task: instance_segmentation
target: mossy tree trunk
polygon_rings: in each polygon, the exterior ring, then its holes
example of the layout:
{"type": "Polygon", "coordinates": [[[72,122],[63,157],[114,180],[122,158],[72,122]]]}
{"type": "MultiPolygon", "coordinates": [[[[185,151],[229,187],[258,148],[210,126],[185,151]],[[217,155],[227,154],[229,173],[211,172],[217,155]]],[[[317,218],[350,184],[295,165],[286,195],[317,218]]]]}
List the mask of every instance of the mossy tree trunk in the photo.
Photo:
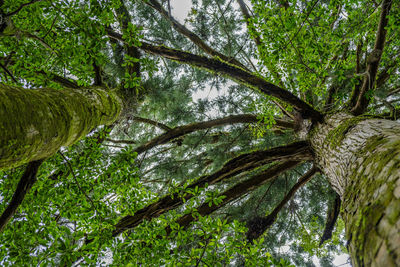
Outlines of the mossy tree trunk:
{"type": "Polygon", "coordinates": [[[31,161],[47,158],[57,152],[60,147],[70,145],[86,135],[97,126],[109,124],[116,120],[120,113],[122,105],[121,101],[114,92],[101,88],[89,88],[75,89],[67,88],[59,90],[49,88],[31,89],[4,85],[0,85],[0,169],[12,168],[31,161]]]}
{"type": "Polygon", "coordinates": [[[326,118],[325,123],[315,127],[310,134],[310,140],[316,155],[316,161],[342,199],[342,209],[341,213],[346,225],[346,234],[349,252],[354,266],[400,266],[400,222],[399,218],[400,210],[400,123],[392,121],[362,116],[356,117],[347,114],[339,113],[326,118]]]}

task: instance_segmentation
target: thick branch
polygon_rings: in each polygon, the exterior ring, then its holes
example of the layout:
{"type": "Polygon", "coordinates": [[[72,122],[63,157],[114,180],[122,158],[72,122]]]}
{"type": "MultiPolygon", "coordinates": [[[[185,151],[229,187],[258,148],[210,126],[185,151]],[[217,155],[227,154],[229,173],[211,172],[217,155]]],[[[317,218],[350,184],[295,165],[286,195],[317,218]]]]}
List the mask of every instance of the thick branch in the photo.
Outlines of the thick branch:
{"type": "MultiPolygon", "coordinates": [[[[140,49],[144,50],[145,52],[161,56],[182,63],[191,65],[195,67],[202,68],[208,71],[224,75],[237,82],[253,89],[258,90],[265,94],[278,98],[287,103],[292,105],[296,110],[300,112],[305,119],[310,118],[315,121],[319,121],[322,120],[322,114],[290,92],[268,82],[262,78],[251,73],[234,65],[229,64],[220,60],[217,58],[209,58],[170,48],[163,46],[156,46],[145,42],[141,42],[140,49]]],[[[107,32],[110,37],[118,40],[123,41],[122,35],[109,30],[107,32]]]]}
{"type": "MultiPolygon", "coordinates": [[[[213,205],[210,207],[208,203],[204,203],[199,207],[197,209],[198,214],[202,216],[208,215],[229,203],[230,202],[240,197],[264,184],[269,181],[275,178],[282,173],[291,169],[297,166],[301,162],[297,161],[286,161],[288,162],[281,163],[269,168],[261,173],[252,177],[247,180],[237,184],[228,190],[221,194],[217,197],[225,196],[224,197],[221,203],[217,205],[213,205]]],[[[196,220],[191,214],[188,214],[183,216],[176,221],[181,227],[187,227],[192,222],[196,220]]],[[[172,230],[167,227],[167,234],[172,230]]]]}
{"type": "Polygon", "coordinates": [[[332,233],[338,217],[340,211],[341,201],[340,197],[336,192],[336,196],[335,199],[330,205],[328,209],[327,214],[326,222],[324,232],[321,238],[319,245],[321,246],[325,241],[330,239],[332,237],[332,233]]]}
{"type": "MultiPolygon", "coordinates": [[[[131,23],[132,19],[126,6],[125,5],[124,1],[121,1],[121,5],[116,11],[118,16],[118,20],[121,27],[121,32],[126,32],[128,28],[129,23],[131,23]]],[[[126,68],[127,68],[128,73],[131,75],[135,75],[135,77],[140,77],[141,70],[139,61],[134,63],[135,64],[128,64],[126,68]]],[[[141,56],[140,51],[135,47],[131,45],[125,45],[125,50],[127,55],[133,58],[135,58],[139,59],[141,56]]]]}
{"type": "MultiPolygon", "coordinates": [[[[57,74],[42,70],[39,70],[35,72],[36,74],[43,75],[47,77],[52,81],[58,83],[64,87],[71,88],[79,88],[79,87],[75,81],[58,75],[57,74]]],[[[10,65],[14,65],[16,62],[11,58],[11,54],[10,56],[2,58],[0,56],[0,60],[2,60],[5,62],[4,66],[10,65]]]]}
{"type": "Polygon", "coordinates": [[[175,30],[185,36],[189,39],[197,46],[201,49],[208,54],[212,56],[218,57],[227,62],[238,66],[244,69],[249,70],[245,66],[233,57],[228,57],[210,47],[197,35],[188,29],[183,25],[173,18],[170,13],[165,10],[158,2],[157,0],[150,0],[144,2],[148,5],[159,12],[159,13],[171,23],[175,30]]]}
{"type": "Polygon", "coordinates": [[[382,53],[384,48],[386,37],[386,28],[388,21],[388,15],[392,4],[392,0],[383,0],[382,5],[382,9],[379,23],[376,35],[376,38],[374,48],[367,60],[367,67],[365,75],[363,82],[357,101],[356,105],[352,108],[351,112],[355,115],[359,115],[363,113],[366,109],[369,103],[369,101],[366,95],[368,91],[374,89],[377,72],[382,53]]]}
{"type": "Polygon", "coordinates": [[[10,202],[6,208],[3,212],[0,218],[0,232],[2,232],[7,224],[11,219],[14,215],[24,199],[26,195],[30,190],[36,181],[36,175],[41,164],[42,164],[43,160],[39,160],[37,161],[33,161],[28,164],[18,184],[16,189],[10,202]]]}
{"type": "Polygon", "coordinates": [[[324,111],[328,111],[333,108],[333,106],[334,96],[338,89],[338,86],[334,83],[332,83],[328,90],[328,92],[325,104],[323,109],[324,111]]]}
{"type": "Polygon", "coordinates": [[[301,177],[298,181],[291,189],[284,198],[274,210],[267,216],[263,218],[261,217],[257,217],[248,223],[249,229],[247,233],[247,237],[250,242],[260,237],[276,220],[277,216],[280,211],[294,195],[297,191],[300,188],[310,180],[318,170],[314,167],[301,177]]]}
{"type": "MultiPolygon", "coordinates": [[[[202,122],[177,127],[169,130],[165,133],[161,135],[156,137],[144,144],[135,149],[138,154],[142,153],[156,146],[168,143],[170,141],[177,138],[193,132],[206,129],[213,127],[226,125],[230,124],[241,123],[255,123],[259,121],[256,115],[248,114],[242,114],[240,115],[233,115],[223,118],[202,122]]],[[[293,124],[282,120],[278,120],[276,124],[280,124],[283,127],[293,127],[293,124]]]]}
{"type": "Polygon", "coordinates": [[[135,121],[146,123],[157,127],[163,130],[167,131],[172,130],[172,128],[162,123],[146,118],[138,117],[139,116],[135,116],[131,118],[135,121]]]}
{"type": "MultiPolygon", "coordinates": [[[[243,154],[230,160],[219,170],[212,174],[201,177],[195,182],[186,187],[188,189],[203,188],[207,185],[212,185],[241,173],[245,172],[272,162],[273,161],[289,159],[292,161],[297,161],[312,160],[312,155],[309,146],[306,142],[297,142],[287,146],[279,147],[263,151],[257,151],[243,154]]],[[[156,202],[136,212],[134,216],[129,215],[124,217],[115,225],[115,229],[113,232],[113,237],[128,229],[134,228],[146,219],[150,219],[155,218],[170,210],[174,209],[181,205],[186,201],[193,197],[193,195],[188,193],[183,197],[182,197],[177,193],[163,197],[156,202]]]]}
{"type": "Polygon", "coordinates": [[[93,61],[92,67],[93,65],[93,69],[95,74],[94,81],[93,85],[96,86],[104,86],[103,81],[101,73],[102,72],[101,67],[94,62],[93,61]]]}
{"type": "Polygon", "coordinates": [[[79,88],[78,84],[74,81],[63,77],[53,73],[48,73],[42,70],[40,71],[35,72],[37,73],[49,77],[51,81],[55,82],[63,86],[63,87],[72,88],[79,88]]]}

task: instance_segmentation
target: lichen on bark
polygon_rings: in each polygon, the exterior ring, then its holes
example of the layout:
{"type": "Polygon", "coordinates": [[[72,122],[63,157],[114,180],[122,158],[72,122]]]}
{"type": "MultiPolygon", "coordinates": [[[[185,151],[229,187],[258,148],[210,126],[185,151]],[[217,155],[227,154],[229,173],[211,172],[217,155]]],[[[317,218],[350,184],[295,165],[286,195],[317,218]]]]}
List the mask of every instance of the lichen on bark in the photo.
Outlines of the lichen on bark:
{"type": "Polygon", "coordinates": [[[328,116],[323,124],[317,125],[310,135],[309,139],[315,153],[316,162],[320,168],[328,177],[329,181],[342,198],[342,210],[341,214],[345,222],[349,251],[352,258],[353,266],[400,266],[400,152],[400,123],[392,121],[364,116],[355,117],[344,113],[339,113],[328,116]]]}
{"type": "Polygon", "coordinates": [[[113,91],[102,88],[85,88],[75,89],[67,88],[60,90],[49,88],[29,89],[5,85],[0,85],[0,169],[12,168],[31,161],[46,158],[54,154],[62,146],[69,146],[86,135],[97,126],[110,124],[117,119],[121,111],[122,105],[120,98],[113,91]]]}

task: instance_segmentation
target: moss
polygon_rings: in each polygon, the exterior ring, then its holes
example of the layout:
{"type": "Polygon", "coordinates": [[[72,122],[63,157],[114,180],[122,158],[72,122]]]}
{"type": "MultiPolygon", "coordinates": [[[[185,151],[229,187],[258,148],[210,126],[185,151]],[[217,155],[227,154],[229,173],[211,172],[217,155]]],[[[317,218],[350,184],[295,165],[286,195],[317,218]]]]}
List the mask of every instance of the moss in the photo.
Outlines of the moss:
{"type": "MultiPolygon", "coordinates": [[[[397,177],[398,169],[400,166],[400,140],[397,138],[391,138],[384,136],[375,136],[370,138],[363,149],[359,152],[358,157],[365,159],[359,161],[353,168],[354,172],[349,178],[349,182],[343,198],[344,217],[346,222],[346,235],[350,237],[353,259],[356,266],[360,266],[369,265],[375,261],[376,254],[379,248],[378,244],[387,242],[391,239],[390,231],[397,222],[400,212],[400,201],[396,199],[393,192],[396,187],[397,179],[390,179],[390,177],[397,177]],[[379,232],[378,227],[383,222],[389,223],[391,227],[386,227],[384,232],[379,232]]],[[[388,255],[394,248],[387,247],[388,255]]]]}
{"type": "Polygon", "coordinates": [[[70,145],[89,133],[92,129],[100,125],[112,123],[119,115],[121,110],[121,101],[113,92],[98,88],[67,89],[59,90],[49,88],[27,89],[12,86],[0,85],[0,130],[2,134],[0,138],[0,168],[11,168],[30,161],[48,157],[55,153],[60,147],[70,145]]]}
{"type": "Polygon", "coordinates": [[[348,118],[341,122],[337,127],[330,131],[329,132],[325,140],[325,142],[329,142],[329,147],[334,148],[341,144],[347,133],[353,128],[360,122],[369,119],[377,118],[375,116],[369,115],[360,115],[360,116],[348,118]]]}

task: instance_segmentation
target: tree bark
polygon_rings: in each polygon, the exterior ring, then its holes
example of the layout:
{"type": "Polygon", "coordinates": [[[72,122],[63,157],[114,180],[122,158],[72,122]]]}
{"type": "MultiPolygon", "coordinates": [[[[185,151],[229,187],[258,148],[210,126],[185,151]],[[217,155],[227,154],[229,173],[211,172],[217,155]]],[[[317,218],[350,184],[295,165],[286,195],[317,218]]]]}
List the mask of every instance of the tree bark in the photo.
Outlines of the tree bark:
{"type": "Polygon", "coordinates": [[[47,158],[57,152],[61,146],[69,146],[86,135],[93,129],[99,125],[110,124],[117,119],[122,107],[121,101],[117,95],[111,91],[100,88],[65,89],[59,90],[49,88],[31,89],[4,85],[0,85],[0,169],[12,168],[28,162],[47,158]]]}
{"type": "Polygon", "coordinates": [[[341,214],[346,226],[346,236],[348,240],[348,247],[352,260],[353,266],[400,266],[400,222],[399,218],[400,210],[400,126],[399,122],[364,116],[355,117],[342,113],[338,113],[325,118],[325,123],[317,125],[310,133],[309,139],[315,153],[316,161],[320,168],[327,176],[331,184],[340,196],[342,200],[342,209],[341,214]]]}

